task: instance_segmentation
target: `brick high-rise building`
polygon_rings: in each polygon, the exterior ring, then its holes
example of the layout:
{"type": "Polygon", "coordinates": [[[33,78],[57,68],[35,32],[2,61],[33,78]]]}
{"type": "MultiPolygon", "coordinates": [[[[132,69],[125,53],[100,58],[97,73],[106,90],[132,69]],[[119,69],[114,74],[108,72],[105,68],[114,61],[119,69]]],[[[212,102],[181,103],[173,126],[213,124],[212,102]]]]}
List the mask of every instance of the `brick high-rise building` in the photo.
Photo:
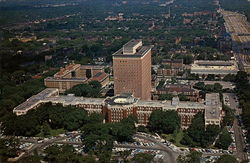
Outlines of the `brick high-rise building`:
{"type": "Polygon", "coordinates": [[[113,60],[114,82],[114,91],[115,95],[125,93],[130,93],[134,95],[136,97],[145,100],[150,100],[151,98],[151,52],[152,46],[142,46],[142,40],[135,40],[133,39],[127,43],[119,50],[113,54],[113,60]]]}

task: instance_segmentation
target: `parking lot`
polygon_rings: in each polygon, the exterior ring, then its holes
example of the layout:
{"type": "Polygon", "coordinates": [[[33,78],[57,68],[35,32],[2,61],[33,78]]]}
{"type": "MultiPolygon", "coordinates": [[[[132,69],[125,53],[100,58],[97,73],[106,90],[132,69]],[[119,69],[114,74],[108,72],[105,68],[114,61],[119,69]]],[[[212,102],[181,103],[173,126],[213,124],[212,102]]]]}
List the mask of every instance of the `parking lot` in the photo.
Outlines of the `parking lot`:
{"type": "Polygon", "coordinates": [[[234,121],[233,127],[229,130],[232,136],[233,140],[233,142],[230,148],[235,149],[235,155],[242,160],[246,160],[249,159],[250,153],[250,147],[248,143],[247,142],[246,134],[246,130],[243,124],[241,113],[242,115],[242,110],[239,106],[239,102],[237,96],[233,93],[225,93],[224,92],[223,97],[224,104],[228,106],[235,111],[235,117],[236,117],[234,121]]]}

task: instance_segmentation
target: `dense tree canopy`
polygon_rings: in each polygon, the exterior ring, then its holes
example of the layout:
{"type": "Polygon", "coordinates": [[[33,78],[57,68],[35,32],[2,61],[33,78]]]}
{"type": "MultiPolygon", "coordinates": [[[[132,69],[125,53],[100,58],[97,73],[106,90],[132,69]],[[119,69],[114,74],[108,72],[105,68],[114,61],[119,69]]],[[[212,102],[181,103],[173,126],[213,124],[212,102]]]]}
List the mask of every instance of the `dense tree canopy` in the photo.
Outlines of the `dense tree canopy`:
{"type": "Polygon", "coordinates": [[[95,157],[91,156],[92,155],[84,156],[77,154],[73,146],[71,145],[66,145],[60,146],[60,147],[56,145],[52,145],[45,149],[45,155],[46,153],[45,160],[48,161],[50,163],[58,162],[63,163],[73,162],[80,163],[94,163],[96,162],[95,157]]]}
{"type": "Polygon", "coordinates": [[[235,116],[234,117],[234,112],[229,106],[223,105],[223,109],[225,112],[225,116],[223,118],[223,125],[226,126],[232,126],[234,122],[235,116]]]}
{"type": "Polygon", "coordinates": [[[86,111],[82,108],[68,107],[64,107],[61,105],[51,105],[50,102],[39,107],[38,109],[29,111],[26,115],[19,116],[13,115],[10,116],[12,117],[5,118],[1,127],[6,135],[13,135],[30,136],[34,136],[42,131],[46,131],[51,128],[52,129],[56,129],[63,128],[70,131],[79,129],[79,128],[90,121],[86,111]]]}
{"type": "Polygon", "coordinates": [[[136,133],[136,129],[134,125],[136,121],[135,117],[130,116],[117,123],[93,123],[85,125],[82,129],[82,140],[85,146],[84,148],[85,152],[92,153],[94,153],[101,161],[102,162],[109,162],[109,161],[111,157],[111,153],[113,146],[113,141],[117,141],[121,142],[125,141],[129,142],[133,141],[133,140],[132,136],[136,133]]]}
{"type": "Polygon", "coordinates": [[[154,155],[146,153],[137,153],[137,155],[136,153],[132,159],[132,162],[137,163],[151,163],[152,159],[153,161],[154,155]]]}
{"type": "Polygon", "coordinates": [[[0,142],[0,162],[7,162],[7,159],[12,157],[16,157],[17,155],[18,148],[19,146],[19,142],[18,140],[14,138],[11,138],[3,139],[1,137],[0,142]]]}
{"type": "Polygon", "coordinates": [[[180,118],[177,112],[175,111],[168,111],[156,110],[152,112],[149,119],[149,123],[148,126],[151,131],[155,132],[164,133],[168,133],[166,134],[172,133],[176,130],[180,128],[180,118]]]}
{"type": "Polygon", "coordinates": [[[246,72],[239,71],[236,76],[235,79],[236,77],[235,83],[236,81],[236,92],[239,99],[239,104],[242,109],[242,114],[243,122],[247,129],[248,129],[247,136],[248,142],[250,142],[250,134],[249,130],[250,124],[250,118],[249,120],[250,114],[250,100],[249,102],[250,96],[250,86],[247,74],[246,72]]]}
{"type": "Polygon", "coordinates": [[[232,142],[233,141],[231,136],[227,129],[225,128],[224,128],[219,136],[218,140],[216,142],[215,146],[219,148],[227,150],[228,148],[232,142]]]}
{"type": "Polygon", "coordinates": [[[101,85],[98,81],[92,81],[87,84],[83,84],[77,85],[70,89],[65,92],[67,94],[74,94],[75,96],[92,97],[100,97],[101,85]]]}
{"type": "Polygon", "coordinates": [[[185,156],[181,155],[178,156],[177,161],[179,163],[200,163],[200,158],[201,160],[202,153],[194,151],[191,151],[193,152],[189,152],[191,153],[185,156]]]}
{"type": "Polygon", "coordinates": [[[234,156],[232,155],[223,155],[215,162],[218,163],[238,163],[238,162],[234,156]]]}
{"type": "Polygon", "coordinates": [[[173,100],[171,99],[175,96],[174,95],[170,94],[160,94],[159,96],[159,100],[173,100]]]}
{"type": "Polygon", "coordinates": [[[191,125],[187,130],[185,134],[185,135],[181,141],[181,143],[190,146],[197,146],[206,147],[212,143],[214,141],[220,130],[219,126],[213,125],[208,125],[205,130],[204,115],[204,114],[200,112],[196,114],[192,120],[192,124],[191,125]]]}
{"type": "Polygon", "coordinates": [[[19,163],[39,163],[42,159],[41,155],[40,157],[36,152],[36,154],[27,156],[28,157],[25,157],[22,159],[17,162],[19,163]]]}
{"type": "Polygon", "coordinates": [[[223,82],[224,81],[234,82],[235,80],[235,75],[233,74],[228,74],[223,78],[223,82]]]}
{"type": "Polygon", "coordinates": [[[204,82],[197,82],[196,84],[195,82],[194,88],[199,89],[206,92],[221,92],[223,87],[222,86],[222,85],[218,83],[212,84],[206,84],[206,86],[204,82]]]}

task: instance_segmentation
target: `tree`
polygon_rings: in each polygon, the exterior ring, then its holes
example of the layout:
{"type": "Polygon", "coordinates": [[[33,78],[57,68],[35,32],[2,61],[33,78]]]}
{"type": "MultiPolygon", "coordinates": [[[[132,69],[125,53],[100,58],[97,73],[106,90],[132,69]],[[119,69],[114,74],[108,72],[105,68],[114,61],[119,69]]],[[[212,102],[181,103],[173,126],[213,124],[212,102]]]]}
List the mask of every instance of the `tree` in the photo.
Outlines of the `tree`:
{"type": "Polygon", "coordinates": [[[86,72],[86,76],[88,79],[92,77],[91,69],[87,69],[86,72]]]}
{"type": "Polygon", "coordinates": [[[87,123],[88,117],[86,111],[83,109],[75,109],[71,111],[67,116],[65,114],[64,117],[64,128],[70,131],[76,130],[80,128],[83,124],[87,123]]]}
{"type": "Polygon", "coordinates": [[[236,77],[234,74],[228,74],[223,78],[223,82],[224,81],[234,82],[236,77]]]}
{"type": "Polygon", "coordinates": [[[212,143],[213,143],[220,131],[220,127],[217,125],[208,125],[207,124],[206,129],[204,133],[203,138],[201,143],[203,147],[207,147],[208,146],[212,143]]]}
{"type": "Polygon", "coordinates": [[[47,147],[44,152],[46,156],[45,155],[45,160],[49,162],[58,162],[62,163],[73,162],[85,163],[85,161],[88,162],[92,161],[95,162],[93,157],[92,159],[91,156],[85,157],[87,156],[83,157],[82,155],[76,153],[76,152],[73,146],[71,145],[64,145],[60,146],[56,145],[52,145],[52,146],[47,147]]]}
{"type": "Polygon", "coordinates": [[[51,162],[82,162],[82,156],[76,153],[74,147],[71,145],[66,145],[60,146],[60,147],[56,145],[52,145],[45,149],[44,153],[46,154],[45,159],[46,161],[51,162]]]}
{"type": "Polygon", "coordinates": [[[137,127],[137,131],[139,132],[143,132],[148,133],[149,131],[147,127],[141,125],[137,127]]]}
{"type": "Polygon", "coordinates": [[[197,82],[196,84],[195,82],[194,88],[196,88],[202,90],[205,88],[205,83],[203,82],[197,82]]]}
{"type": "Polygon", "coordinates": [[[160,100],[172,100],[173,97],[175,97],[171,94],[160,94],[159,99],[160,100]]]}
{"type": "Polygon", "coordinates": [[[181,102],[182,101],[190,101],[190,100],[187,96],[183,94],[179,94],[178,96],[181,102]]]}
{"type": "Polygon", "coordinates": [[[223,125],[226,126],[232,126],[234,121],[234,114],[233,110],[229,107],[225,105],[223,105],[223,109],[225,112],[225,116],[223,118],[223,125]]]}
{"type": "Polygon", "coordinates": [[[151,114],[149,119],[149,123],[148,125],[150,130],[154,132],[165,133],[169,134],[174,132],[174,130],[176,130],[180,128],[180,118],[177,112],[175,111],[170,111],[154,110],[151,114]]]}
{"type": "Polygon", "coordinates": [[[110,160],[112,152],[113,144],[113,139],[111,135],[102,132],[98,135],[94,133],[88,134],[83,134],[86,135],[83,140],[83,142],[85,146],[84,148],[85,152],[92,153],[94,153],[100,160],[104,162],[108,162],[110,160]]]}
{"type": "Polygon", "coordinates": [[[135,128],[134,124],[124,123],[119,123],[115,125],[113,125],[110,129],[111,135],[113,135],[114,139],[118,141],[118,142],[122,142],[126,141],[127,142],[131,142],[133,141],[133,137],[132,137],[135,133],[135,128]]]}
{"type": "Polygon", "coordinates": [[[221,92],[221,91],[223,87],[221,84],[217,83],[215,83],[214,86],[214,91],[217,92],[221,92]]]}
{"type": "Polygon", "coordinates": [[[192,124],[191,125],[187,130],[188,135],[192,138],[194,142],[203,142],[201,141],[205,130],[204,119],[204,113],[200,112],[196,114],[192,120],[192,124]]]}
{"type": "Polygon", "coordinates": [[[88,84],[94,89],[101,89],[102,86],[100,82],[96,81],[90,81],[88,84]]]}
{"type": "Polygon", "coordinates": [[[138,120],[136,116],[130,115],[129,116],[121,120],[121,123],[127,123],[133,126],[134,126],[135,123],[138,123],[138,120]]]}
{"type": "Polygon", "coordinates": [[[234,156],[230,155],[223,155],[215,162],[218,163],[238,163],[238,162],[234,156]]]}
{"type": "Polygon", "coordinates": [[[248,83],[248,80],[247,73],[243,71],[239,71],[238,73],[237,71],[237,74],[235,78],[235,81],[236,83],[244,85],[248,83]]]}
{"type": "Polygon", "coordinates": [[[114,140],[112,136],[109,131],[109,124],[105,124],[99,123],[101,124],[95,123],[97,124],[90,124],[83,126],[82,131],[82,140],[84,145],[84,151],[88,153],[94,153],[98,158],[104,162],[108,162],[110,160],[113,146],[113,142],[114,140]]]}
{"type": "Polygon", "coordinates": [[[39,163],[41,161],[41,157],[37,154],[33,155],[31,155],[26,157],[19,161],[17,162],[20,163],[39,163]]]}
{"type": "Polygon", "coordinates": [[[95,97],[100,97],[101,85],[98,81],[92,81],[87,84],[80,84],[73,87],[65,92],[65,94],[75,94],[75,96],[92,97],[97,98],[95,97]]]}
{"type": "Polygon", "coordinates": [[[205,92],[221,92],[223,87],[222,86],[221,84],[217,83],[213,84],[209,84],[205,85],[204,82],[197,82],[199,83],[195,83],[194,88],[199,89],[205,92]]]}
{"type": "Polygon", "coordinates": [[[125,163],[128,162],[128,158],[131,154],[132,150],[127,150],[119,152],[120,157],[122,158],[125,163]]]}
{"type": "Polygon", "coordinates": [[[158,85],[157,88],[157,89],[162,88],[163,88],[163,87],[165,83],[165,81],[163,80],[161,80],[158,85]]]}
{"type": "Polygon", "coordinates": [[[25,72],[22,70],[17,70],[19,71],[15,71],[12,75],[12,79],[16,84],[20,84],[24,82],[25,80],[25,72]]]}
{"type": "Polygon", "coordinates": [[[94,156],[88,154],[88,155],[82,157],[82,163],[97,163],[97,162],[94,156]]]}
{"type": "Polygon", "coordinates": [[[193,61],[193,56],[189,54],[190,55],[187,55],[183,56],[183,63],[186,64],[191,64],[193,61]]]}
{"type": "Polygon", "coordinates": [[[137,155],[136,153],[132,159],[133,162],[138,163],[150,163],[153,159],[154,157],[155,156],[147,153],[138,153],[137,155]]]}
{"type": "Polygon", "coordinates": [[[84,109],[80,108],[72,107],[70,106],[64,107],[60,104],[56,105],[52,105],[51,103],[47,103],[40,106],[39,109],[30,110],[26,115],[18,116],[12,114],[2,120],[1,128],[6,135],[29,136],[35,136],[41,132],[47,137],[50,133],[50,129],[60,129],[62,128],[70,131],[78,129],[85,124],[88,123],[89,118],[87,113],[84,109]]]}
{"type": "Polygon", "coordinates": [[[50,135],[50,127],[48,123],[44,123],[42,127],[42,132],[44,136],[46,136],[50,135]]]}
{"type": "Polygon", "coordinates": [[[227,150],[230,145],[232,142],[233,141],[230,134],[225,127],[222,131],[222,132],[219,136],[218,140],[216,141],[215,146],[222,149],[227,150]]]}
{"type": "Polygon", "coordinates": [[[205,130],[204,119],[204,113],[200,112],[196,114],[192,120],[192,124],[191,125],[187,130],[185,134],[185,135],[181,141],[181,143],[190,146],[197,146],[206,147],[212,143],[213,142],[220,131],[220,130],[219,126],[215,125],[207,125],[205,130]]]}
{"type": "Polygon", "coordinates": [[[208,74],[206,80],[212,81],[215,80],[215,75],[213,74],[208,74]]]}
{"type": "Polygon", "coordinates": [[[104,118],[102,114],[97,113],[94,113],[90,114],[88,119],[88,123],[102,123],[104,118]]]}
{"type": "Polygon", "coordinates": [[[122,120],[121,122],[117,123],[107,123],[103,124],[102,122],[96,122],[87,124],[82,127],[82,140],[85,146],[84,148],[85,152],[89,153],[93,153],[98,157],[100,161],[104,162],[108,162],[110,161],[113,145],[113,141],[115,140],[121,142],[127,141],[128,142],[132,142],[133,140],[133,136],[136,132],[135,123],[137,119],[132,116],[128,116],[128,117],[122,120]]]}
{"type": "Polygon", "coordinates": [[[104,72],[108,74],[112,73],[111,72],[110,67],[105,67],[104,72]]]}
{"type": "Polygon", "coordinates": [[[178,156],[177,161],[179,163],[200,163],[200,158],[201,160],[202,153],[194,151],[191,152],[191,153],[185,156],[181,155],[178,156]]]}
{"type": "Polygon", "coordinates": [[[19,140],[11,137],[11,138],[4,139],[0,139],[0,162],[6,162],[8,158],[15,157],[17,156],[17,153],[19,145],[19,140]]]}

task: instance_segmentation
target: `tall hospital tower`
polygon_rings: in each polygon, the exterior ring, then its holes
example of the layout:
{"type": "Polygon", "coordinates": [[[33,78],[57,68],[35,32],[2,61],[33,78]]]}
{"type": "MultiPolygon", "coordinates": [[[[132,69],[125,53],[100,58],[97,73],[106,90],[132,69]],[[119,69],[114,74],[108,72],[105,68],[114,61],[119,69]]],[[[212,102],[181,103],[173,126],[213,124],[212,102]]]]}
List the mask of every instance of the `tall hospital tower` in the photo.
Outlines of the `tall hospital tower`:
{"type": "Polygon", "coordinates": [[[143,40],[137,40],[133,39],[126,43],[123,47],[113,54],[113,61],[114,83],[114,91],[115,95],[126,93],[130,93],[134,95],[136,97],[145,100],[150,100],[151,98],[151,52],[152,46],[143,46],[142,41],[143,40]]]}

